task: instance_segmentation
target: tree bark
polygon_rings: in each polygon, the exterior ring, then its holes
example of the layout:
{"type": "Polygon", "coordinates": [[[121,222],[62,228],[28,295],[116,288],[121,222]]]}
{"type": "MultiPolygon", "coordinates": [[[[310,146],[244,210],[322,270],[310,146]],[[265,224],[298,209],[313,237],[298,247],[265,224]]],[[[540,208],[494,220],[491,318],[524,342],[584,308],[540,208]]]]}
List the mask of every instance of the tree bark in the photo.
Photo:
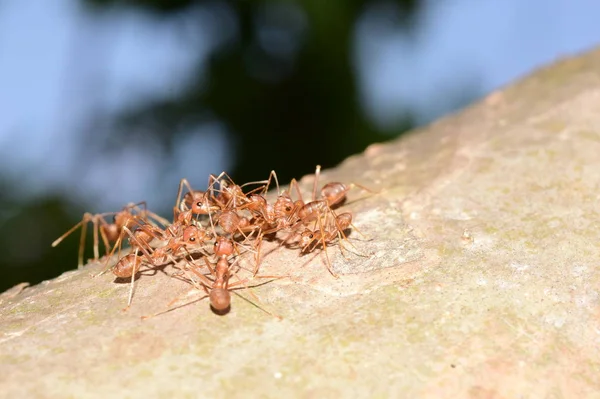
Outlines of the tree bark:
{"type": "MultiPolygon", "coordinates": [[[[373,189],[376,195],[355,188],[340,211],[353,212],[356,229],[351,233],[343,256],[338,245],[327,250],[338,279],[328,273],[322,251],[299,257],[298,251],[266,244],[260,274],[290,276],[238,293],[279,316],[281,321],[234,294],[231,311],[225,316],[214,315],[205,299],[144,321],[139,317],[165,309],[169,301],[187,293],[192,287],[162,272],[144,273],[137,282],[132,307],[124,313],[129,291],[128,283],[115,283],[111,274],[90,278],[103,267],[94,263],[18,293],[0,295],[0,370],[1,396],[10,397],[294,397],[597,397],[600,387],[600,282],[598,236],[600,183],[600,50],[558,62],[460,112],[392,142],[370,146],[363,154],[350,157],[336,169],[323,171],[321,181],[355,182],[373,189]]],[[[313,176],[302,178],[302,188],[310,193],[313,176]]],[[[189,301],[203,297],[192,293],[189,301]]]]}

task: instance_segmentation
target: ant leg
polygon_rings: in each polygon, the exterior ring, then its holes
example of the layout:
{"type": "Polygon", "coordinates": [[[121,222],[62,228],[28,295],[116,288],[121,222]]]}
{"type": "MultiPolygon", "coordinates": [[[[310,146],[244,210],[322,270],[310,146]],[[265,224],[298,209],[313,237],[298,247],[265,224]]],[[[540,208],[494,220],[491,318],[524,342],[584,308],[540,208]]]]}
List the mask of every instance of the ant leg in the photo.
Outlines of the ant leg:
{"type": "Polygon", "coordinates": [[[253,249],[246,246],[239,242],[235,241],[234,241],[236,249],[235,247],[235,249],[237,254],[240,255],[240,253],[238,249],[238,247],[240,247],[246,250],[246,252],[249,252],[256,253],[256,250],[253,250],[253,249]]]}
{"type": "MultiPolygon", "coordinates": [[[[84,255],[85,245],[87,230],[87,226],[88,220],[86,220],[81,226],[80,243],[79,247],[78,262],[78,268],[82,268],[83,266],[84,255]]],[[[93,216],[92,219],[93,221],[93,216]]]]}
{"type": "Polygon", "coordinates": [[[262,243],[263,235],[261,230],[258,235],[255,242],[256,242],[255,265],[255,267],[253,271],[253,276],[256,276],[259,270],[260,264],[260,259],[262,243]]]}
{"type": "Polygon", "coordinates": [[[312,201],[315,201],[316,199],[317,188],[318,182],[320,175],[321,166],[317,164],[315,172],[315,176],[313,184],[312,201]]]}
{"type": "Polygon", "coordinates": [[[235,184],[231,178],[227,173],[223,171],[217,176],[210,174],[209,177],[208,186],[206,191],[209,192],[212,197],[215,197],[214,192],[215,191],[222,193],[222,186],[220,180],[225,177],[226,178],[232,183],[235,184]],[[218,184],[219,188],[217,189],[214,187],[218,184]]]}
{"type": "Polygon", "coordinates": [[[271,183],[271,179],[273,178],[274,179],[276,184],[277,194],[278,196],[280,193],[280,187],[278,181],[277,175],[275,171],[276,170],[272,170],[269,175],[269,177],[267,181],[267,183],[264,190],[263,195],[266,194],[268,190],[271,183]]]}
{"type": "Polygon", "coordinates": [[[128,228],[124,226],[123,231],[127,233],[131,239],[135,242],[138,247],[146,257],[150,264],[154,264],[153,257],[152,259],[151,255],[144,246],[134,235],[128,228]]]}
{"type": "Polygon", "coordinates": [[[377,191],[373,190],[362,185],[357,183],[352,183],[349,185],[353,188],[356,187],[368,192],[372,194],[377,194],[381,193],[381,190],[377,191]]]}
{"type": "Polygon", "coordinates": [[[134,204],[128,204],[127,209],[138,211],[142,220],[146,220],[147,219],[158,223],[164,226],[170,225],[170,222],[169,222],[155,213],[148,210],[146,201],[141,201],[134,204]],[[141,210],[140,208],[141,205],[141,210]]]}
{"type": "MultiPolygon", "coordinates": [[[[344,232],[345,229],[352,228],[352,230],[356,230],[361,236],[366,237],[355,225],[351,223],[351,217],[341,225],[339,221],[337,215],[334,220],[335,221],[336,233],[339,241],[340,249],[343,254],[343,240],[347,240],[348,244],[356,251],[352,251],[354,254],[365,257],[369,256],[360,252],[356,247],[348,238],[344,232]]],[[[338,216],[343,217],[341,216],[347,215],[343,213],[338,216]]],[[[331,238],[332,241],[335,237],[333,234],[331,238]]]]}
{"type": "MultiPolygon", "coordinates": [[[[132,273],[130,287],[130,293],[129,295],[127,307],[122,310],[126,311],[130,308],[132,301],[134,291],[135,281],[135,275],[137,274],[137,270],[134,269],[134,273],[132,273]]],[[[136,252],[134,256],[134,265],[138,264],[137,263],[137,259],[138,255],[136,250],[136,252]]],[[[170,261],[176,261],[173,257],[168,254],[167,255],[170,261]]],[[[141,250],[144,251],[144,249],[141,250]]]]}
{"type": "MultiPolygon", "coordinates": [[[[202,258],[204,259],[205,263],[211,274],[216,274],[216,270],[213,268],[211,264],[206,257],[202,258]]],[[[212,286],[212,281],[211,283],[209,279],[204,280],[208,282],[208,286],[212,286]]],[[[194,270],[190,270],[193,272],[199,276],[201,276],[194,270]]],[[[206,278],[206,276],[202,275],[201,274],[202,278],[206,278]]]]}
{"type": "Polygon", "coordinates": [[[153,260],[150,254],[144,247],[140,242],[126,226],[124,226],[122,231],[117,240],[113,248],[107,257],[103,271],[96,275],[95,277],[102,275],[112,268],[108,266],[110,259],[114,253],[118,246],[118,257],[120,258],[121,251],[123,238],[126,235],[123,233],[127,233],[136,244],[146,257],[149,263],[152,265],[154,264],[153,260]]]}
{"type": "Polygon", "coordinates": [[[305,202],[303,200],[303,198],[299,188],[299,185],[296,179],[294,178],[293,178],[290,183],[290,187],[289,189],[291,194],[292,189],[295,189],[298,196],[299,201],[305,202]]]}
{"type": "MultiPolygon", "coordinates": [[[[347,261],[348,259],[344,251],[346,250],[343,245],[343,240],[348,240],[346,235],[343,232],[345,228],[349,228],[342,226],[338,220],[338,216],[333,209],[328,207],[328,215],[331,214],[332,219],[333,223],[332,230],[326,230],[326,238],[323,239],[328,242],[332,242],[336,238],[338,238],[338,244],[342,255],[347,261]]],[[[354,249],[358,251],[351,242],[347,241],[354,249]]],[[[328,219],[325,223],[329,223],[328,219]]]]}
{"type": "MultiPolygon", "coordinates": [[[[265,309],[263,306],[259,305],[261,302],[260,300],[252,290],[246,283],[249,279],[240,279],[235,273],[235,277],[239,280],[238,281],[230,284],[228,284],[228,289],[236,295],[267,314],[281,321],[283,317],[265,309]],[[247,289],[251,296],[253,297],[254,301],[248,299],[234,291],[235,287],[241,285],[247,289]]],[[[257,278],[271,278],[271,276],[257,276],[257,278]]],[[[287,276],[283,276],[278,278],[288,277],[287,276]]]]}
{"type": "MultiPolygon", "coordinates": [[[[332,216],[334,231],[327,231],[327,237],[325,240],[329,242],[333,241],[337,236],[338,240],[338,244],[340,249],[340,252],[345,259],[348,260],[348,258],[344,252],[345,249],[342,243],[342,239],[348,240],[346,236],[343,232],[344,228],[340,224],[338,221],[338,216],[332,208],[328,207],[328,211],[332,216]]],[[[349,244],[354,246],[351,243],[349,244]]]]}
{"type": "MultiPolygon", "coordinates": [[[[135,266],[131,277],[130,288],[130,290],[127,307],[122,310],[126,311],[130,308],[132,301],[134,291],[135,279],[135,274],[136,276],[138,270],[135,270],[135,266]]],[[[134,256],[134,265],[137,265],[137,255],[138,257],[137,251],[134,256]]]]}
{"type": "Polygon", "coordinates": [[[271,180],[274,179],[276,184],[277,192],[279,196],[280,192],[278,180],[276,172],[272,170],[269,175],[268,179],[266,180],[249,182],[241,185],[240,188],[242,188],[248,185],[255,184],[266,184],[262,187],[260,187],[249,192],[249,193],[253,193],[255,191],[262,190],[262,194],[260,195],[264,195],[268,192],[270,184],[271,184],[271,180]]]}
{"type": "MultiPolygon", "coordinates": [[[[149,315],[141,316],[141,320],[146,320],[172,311],[192,304],[198,302],[209,296],[206,293],[205,295],[199,298],[189,302],[173,307],[169,307],[166,309],[156,313],[149,315]]],[[[176,298],[172,301],[170,302],[174,303],[182,299],[182,297],[187,296],[193,291],[197,291],[194,287],[194,290],[189,290],[186,294],[176,298]]]]}
{"type": "Polygon", "coordinates": [[[183,191],[183,187],[185,186],[189,192],[193,195],[194,191],[186,178],[182,178],[179,184],[177,198],[176,203],[174,207],[174,211],[177,210],[178,212],[182,210],[182,203],[181,198],[183,191]]]}
{"type": "MultiPolygon", "coordinates": [[[[217,236],[215,225],[212,216],[212,212],[208,212],[209,220],[213,233],[214,237],[218,237],[217,236]]],[[[204,206],[207,208],[205,209],[209,209],[208,199],[205,196],[204,201],[204,206]]]]}
{"type": "MultiPolygon", "coordinates": [[[[193,267],[190,268],[186,268],[186,271],[191,271],[195,276],[199,278],[200,282],[199,285],[193,277],[186,273],[190,281],[197,291],[198,290],[203,289],[209,295],[208,287],[212,287],[213,282],[209,279],[203,274],[198,271],[193,267]]],[[[205,258],[204,259],[208,267],[212,274],[214,274],[214,269],[210,266],[210,262],[205,258]]],[[[170,306],[177,301],[175,300],[170,302],[168,306],[170,306]]]]}
{"type": "Polygon", "coordinates": [[[335,230],[331,231],[328,231],[328,235],[325,240],[328,242],[332,242],[336,238],[338,238],[338,244],[342,255],[347,261],[348,259],[344,251],[347,251],[359,256],[364,257],[369,257],[369,255],[362,253],[348,238],[344,232],[344,230],[350,227],[357,230],[360,234],[360,231],[351,223],[348,225],[343,225],[346,227],[341,227],[338,222],[337,217],[335,220],[335,230]],[[352,251],[345,248],[343,244],[344,240],[355,250],[352,251]]]}
{"type": "Polygon", "coordinates": [[[225,179],[229,181],[232,185],[235,185],[235,183],[233,179],[224,171],[222,173],[221,172],[217,178],[219,180],[225,179]]]}
{"type": "MultiPolygon", "coordinates": [[[[141,201],[137,203],[129,203],[125,208],[124,206],[123,211],[130,211],[128,212],[133,218],[137,218],[136,217],[145,222],[154,222],[166,226],[170,224],[167,220],[152,212],[147,209],[147,205],[146,201],[141,201]],[[133,213],[135,210],[136,214],[133,213]]],[[[128,225],[129,219],[128,219],[125,225],[128,225]]]]}
{"type": "Polygon", "coordinates": [[[160,224],[165,227],[169,226],[171,223],[166,219],[161,217],[153,212],[149,211],[147,211],[150,216],[154,221],[159,223],[160,224]]]}
{"type": "Polygon", "coordinates": [[[99,228],[98,221],[98,217],[94,217],[92,221],[93,231],[93,243],[94,259],[97,260],[99,259],[99,250],[98,246],[99,246],[98,232],[99,228]]]}
{"type": "Polygon", "coordinates": [[[111,251],[106,255],[106,259],[103,270],[99,273],[93,276],[93,277],[97,277],[102,275],[111,269],[114,265],[112,266],[108,266],[109,262],[111,258],[114,254],[116,249],[118,248],[118,257],[120,258],[122,244],[122,240],[123,234],[122,232],[117,239],[117,240],[111,251]]]}
{"type": "Polygon", "coordinates": [[[94,216],[92,214],[85,212],[81,220],[53,242],[50,246],[55,247],[61,243],[65,238],[71,234],[80,227],[82,228],[82,233],[80,237],[80,243],[78,257],[78,268],[83,268],[83,255],[85,243],[85,230],[83,230],[87,228],[87,223],[92,220],[94,216]]]}
{"type": "Polygon", "coordinates": [[[179,183],[177,196],[175,206],[174,204],[174,209],[175,209],[179,210],[180,206],[181,195],[182,193],[184,181],[185,182],[187,183],[187,180],[184,178],[182,178],[179,183]]]}
{"type": "MultiPolygon", "coordinates": [[[[177,297],[171,301],[167,304],[167,309],[161,311],[150,315],[145,316],[141,316],[141,320],[146,320],[150,318],[170,312],[174,310],[200,301],[209,296],[209,292],[207,287],[211,287],[213,283],[204,275],[200,273],[193,268],[186,269],[194,273],[200,280],[199,284],[193,277],[186,273],[190,282],[194,287],[192,290],[190,290],[183,295],[177,297]],[[199,298],[189,302],[173,307],[173,304],[190,295],[190,293],[199,291],[202,288],[205,292],[203,296],[199,298]]],[[[205,259],[206,263],[208,261],[205,259]]]]}
{"type": "Polygon", "coordinates": [[[85,213],[81,220],[53,242],[50,246],[55,247],[63,240],[69,235],[72,233],[83,224],[87,222],[89,222],[90,218],[92,215],[88,213],[85,213]]]}
{"type": "Polygon", "coordinates": [[[101,237],[105,248],[105,253],[107,256],[110,251],[111,250],[109,241],[107,236],[106,233],[102,227],[108,225],[104,219],[100,217],[100,222],[101,226],[99,226],[100,234],[101,237]]]}
{"type": "MultiPolygon", "coordinates": [[[[320,240],[323,247],[323,250],[325,254],[327,262],[327,266],[328,270],[332,275],[334,277],[339,279],[339,275],[333,271],[333,270],[328,254],[327,247],[324,234],[321,234],[320,240]]],[[[321,219],[322,218],[318,217],[319,229],[320,227],[321,232],[324,232],[322,224],[321,219]]]]}
{"type": "Polygon", "coordinates": [[[146,211],[147,209],[147,205],[146,201],[139,201],[141,202],[133,203],[129,203],[122,209],[127,210],[134,210],[139,212],[140,210],[142,211],[146,211]]]}

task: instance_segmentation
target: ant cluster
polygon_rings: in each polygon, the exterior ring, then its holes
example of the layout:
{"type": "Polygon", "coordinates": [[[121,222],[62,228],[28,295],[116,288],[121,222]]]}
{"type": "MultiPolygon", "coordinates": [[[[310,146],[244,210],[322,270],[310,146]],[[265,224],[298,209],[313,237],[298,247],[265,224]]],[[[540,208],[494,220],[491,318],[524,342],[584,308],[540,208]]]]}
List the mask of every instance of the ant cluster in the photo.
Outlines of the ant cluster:
{"type": "Polygon", "coordinates": [[[90,221],[93,227],[94,260],[99,261],[99,234],[106,250],[107,265],[113,254],[118,253],[118,261],[113,266],[105,268],[119,278],[132,278],[128,306],[132,303],[134,277],[143,268],[157,269],[168,264],[176,265],[178,272],[172,276],[182,278],[207,294],[214,312],[224,314],[230,309],[230,290],[245,285],[248,280],[237,277],[241,256],[247,253],[254,253],[253,277],[277,279],[283,276],[259,276],[262,241],[278,241],[281,247],[300,249],[301,254],[309,253],[320,247],[325,251],[328,271],[335,277],[339,277],[332,269],[326,247],[335,242],[347,238],[345,233],[352,225],[352,213],[336,213],[335,209],[345,202],[348,191],[356,186],[369,191],[361,185],[335,182],[325,184],[316,195],[321,166],[317,166],[311,201],[304,202],[296,179],[291,180],[289,189],[280,192],[276,174],[273,170],[267,180],[238,185],[224,172],[218,176],[210,175],[207,191],[193,190],[185,178],[180,181],[172,223],[148,210],[145,203],[129,204],[119,212],[84,215],[81,221],[52,243],[53,247],[81,226],[79,267],[83,267],[83,259],[87,226],[90,221]],[[277,196],[273,202],[267,201],[266,194],[273,180],[277,186],[277,196]],[[121,250],[125,241],[132,249],[124,255],[121,250]],[[104,219],[113,214],[112,224],[104,219]],[[296,192],[297,199],[292,199],[291,190],[296,192]],[[238,281],[229,282],[234,275],[238,281]],[[247,186],[257,186],[248,191],[247,186]]]}

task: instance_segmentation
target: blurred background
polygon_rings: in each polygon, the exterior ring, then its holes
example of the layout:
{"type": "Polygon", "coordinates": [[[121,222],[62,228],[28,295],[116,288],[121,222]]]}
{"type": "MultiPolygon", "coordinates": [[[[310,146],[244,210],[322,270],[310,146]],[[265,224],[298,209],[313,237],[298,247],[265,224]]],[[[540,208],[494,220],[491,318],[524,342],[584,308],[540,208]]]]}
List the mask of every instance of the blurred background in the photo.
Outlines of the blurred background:
{"type": "MultiPolygon", "coordinates": [[[[464,105],[550,61],[591,48],[600,42],[600,2],[593,0],[351,0],[195,0],[0,0],[0,292],[20,282],[36,283],[77,267],[78,231],[54,249],[50,243],[81,219],[83,212],[119,211],[126,203],[146,200],[150,209],[170,219],[179,179],[186,176],[197,190],[206,187],[208,174],[228,171],[237,183],[264,179],[273,168],[283,183],[314,171],[316,163],[331,168],[348,156],[361,151],[370,143],[388,140],[464,105]]],[[[92,258],[90,239],[85,258],[92,258]]]]}

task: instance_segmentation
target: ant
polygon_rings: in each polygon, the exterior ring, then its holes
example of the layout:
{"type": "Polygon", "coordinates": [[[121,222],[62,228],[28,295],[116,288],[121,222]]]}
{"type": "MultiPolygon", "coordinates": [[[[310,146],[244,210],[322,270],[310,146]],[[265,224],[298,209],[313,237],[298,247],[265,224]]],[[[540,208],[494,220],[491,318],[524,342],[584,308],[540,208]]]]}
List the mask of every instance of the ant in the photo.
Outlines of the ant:
{"type": "MultiPolygon", "coordinates": [[[[345,184],[340,182],[330,182],[323,186],[320,191],[321,197],[325,199],[329,207],[336,208],[342,205],[346,201],[348,192],[354,188],[359,188],[372,194],[377,194],[378,192],[356,183],[345,184]]],[[[321,166],[317,165],[315,173],[315,179],[313,189],[313,200],[315,200],[317,183],[319,179],[321,166]]]]}
{"type": "MultiPolygon", "coordinates": [[[[128,241],[133,251],[121,258],[111,269],[114,275],[120,278],[126,278],[131,277],[131,284],[130,293],[126,310],[131,306],[133,295],[135,276],[144,261],[152,267],[157,267],[168,262],[177,263],[178,252],[183,249],[191,256],[188,249],[202,244],[211,237],[205,230],[194,225],[186,226],[183,230],[181,235],[177,236],[169,237],[170,230],[163,230],[155,226],[141,223],[133,233],[128,227],[123,227],[123,232],[129,236],[128,241]],[[149,244],[155,239],[166,244],[165,245],[154,248],[149,244]]],[[[123,236],[119,236],[118,242],[113,250],[120,245],[123,236]]]]}
{"type": "MultiPolygon", "coordinates": [[[[94,230],[94,253],[98,259],[98,235],[101,235],[107,254],[106,267],[112,255],[118,250],[118,261],[110,268],[106,268],[102,273],[110,270],[119,278],[132,278],[127,310],[132,302],[135,278],[143,267],[154,270],[172,264],[178,271],[169,275],[184,281],[205,292],[213,312],[222,315],[231,310],[231,292],[246,286],[251,278],[268,278],[277,279],[283,277],[258,275],[262,242],[271,239],[277,240],[280,246],[299,248],[302,255],[321,247],[325,253],[328,272],[338,278],[332,266],[327,249],[337,240],[344,256],[343,240],[347,239],[345,232],[352,226],[352,213],[346,212],[337,214],[336,209],[343,205],[350,190],[356,188],[372,191],[358,184],[328,183],[320,187],[319,180],[321,167],[317,164],[310,201],[303,200],[298,180],[292,179],[288,188],[281,191],[276,173],[272,170],[267,180],[255,181],[238,186],[226,172],[209,176],[207,190],[193,190],[186,178],[180,180],[171,223],[147,211],[144,203],[127,205],[121,212],[98,214],[85,214],[80,222],[57,240],[57,244],[81,225],[82,229],[80,259],[83,255],[85,234],[88,222],[92,222],[94,230]],[[254,252],[255,260],[254,270],[247,270],[239,262],[247,252],[254,252]],[[267,200],[267,191],[273,182],[277,187],[277,196],[274,201],[267,200]],[[124,242],[131,248],[131,252],[122,256],[121,249],[124,242]],[[104,218],[114,214],[114,223],[108,223],[104,218]],[[252,273],[252,277],[241,277],[242,271],[252,273]]],[[[179,298],[167,304],[170,308],[179,298]]],[[[168,312],[171,308],[154,315],[168,312]]]]}
{"type": "MultiPolygon", "coordinates": [[[[301,253],[312,252],[320,243],[325,252],[328,270],[335,278],[340,277],[333,271],[327,251],[327,244],[339,237],[341,250],[343,255],[341,240],[347,238],[344,232],[351,226],[358,231],[352,224],[352,214],[348,212],[337,215],[334,210],[346,200],[346,195],[352,188],[356,187],[373,192],[365,187],[354,183],[347,185],[337,182],[325,184],[320,191],[322,199],[316,198],[321,166],[317,165],[313,184],[312,199],[308,204],[303,201],[297,182],[294,178],[290,184],[290,189],[294,188],[298,194],[299,200],[293,202],[293,209],[285,208],[288,214],[285,224],[289,226],[292,231],[296,230],[302,226],[307,226],[311,223],[315,224],[312,230],[307,227],[300,234],[300,241],[301,253]]],[[[294,232],[280,244],[285,245],[290,239],[298,234],[294,232]]]]}
{"type": "MultiPolygon", "coordinates": [[[[247,279],[237,281],[237,282],[230,283],[231,276],[237,275],[239,268],[233,272],[233,268],[240,259],[240,254],[234,262],[230,262],[230,257],[236,252],[235,248],[236,244],[232,239],[222,236],[217,236],[214,243],[213,248],[214,255],[217,257],[217,261],[214,265],[208,260],[206,256],[203,259],[212,277],[212,279],[203,274],[194,265],[186,270],[193,272],[193,276],[188,274],[188,281],[198,290],[203,290],[208,296],[211,308],[216,314],[221,315],[227,314],[230,310],[231,306],[231,296],[230,291],[244,287],[248,288],[246,284],[247,279]]],[[[167,306],[169,309],[147,316],[142,316],[143,320],[162,314],[174,309],[170,307],[175,303],[180,300],[180,296],[171,301],[167,306]]],[[[271,316],[281,319],[281,317],[270,312],[251,302],[271,316]]],[[[276,276],[257,276],[260,278],[269,278],[276,279],[282,277],[276,276]]]]}
{"type": "Polygon", "coordinates": [[[228,258],[234,251],[234,245],[232,241],[223,237],[217,237],[214,246],[214,254],[218,258],[214,271],[206,258],[204,259],[207,266],[215,276],[214,280],[211,285],[207,279],[203,280],[204,275],[199,273],[194,269],[190,270],[195,274],[203,281],[205,287],[210,286],[209,298],[211,306],[217,313],[225,313],[229,311],[231,297],[229,291],[230,265],[228,258]]]}
{"type": "Polygon", "coordinates": [[[110,243],[117,241],[124,227],[130,228],[136,223],[136,219],[147,220],[152,220],[163,225],[169,224],[166,220],[146,209],[146,202],[142,201],[143,202],[127,204],[121,211],[95,214],[85,213],[80,221],[52,243],[52,247],[56,247],[67,237],[81,226],[80,244],[78,258],[78,268],[82,268],[84,255],[87,226],[90,221],[93,227],[94,255],[94,261],[99,261],[99,244],[98,233],[99,231],[107,254],[110,252],[110,243]],[[109,215],[113,215],[113,223],[108,223],[104,218],[109,215]]]}

